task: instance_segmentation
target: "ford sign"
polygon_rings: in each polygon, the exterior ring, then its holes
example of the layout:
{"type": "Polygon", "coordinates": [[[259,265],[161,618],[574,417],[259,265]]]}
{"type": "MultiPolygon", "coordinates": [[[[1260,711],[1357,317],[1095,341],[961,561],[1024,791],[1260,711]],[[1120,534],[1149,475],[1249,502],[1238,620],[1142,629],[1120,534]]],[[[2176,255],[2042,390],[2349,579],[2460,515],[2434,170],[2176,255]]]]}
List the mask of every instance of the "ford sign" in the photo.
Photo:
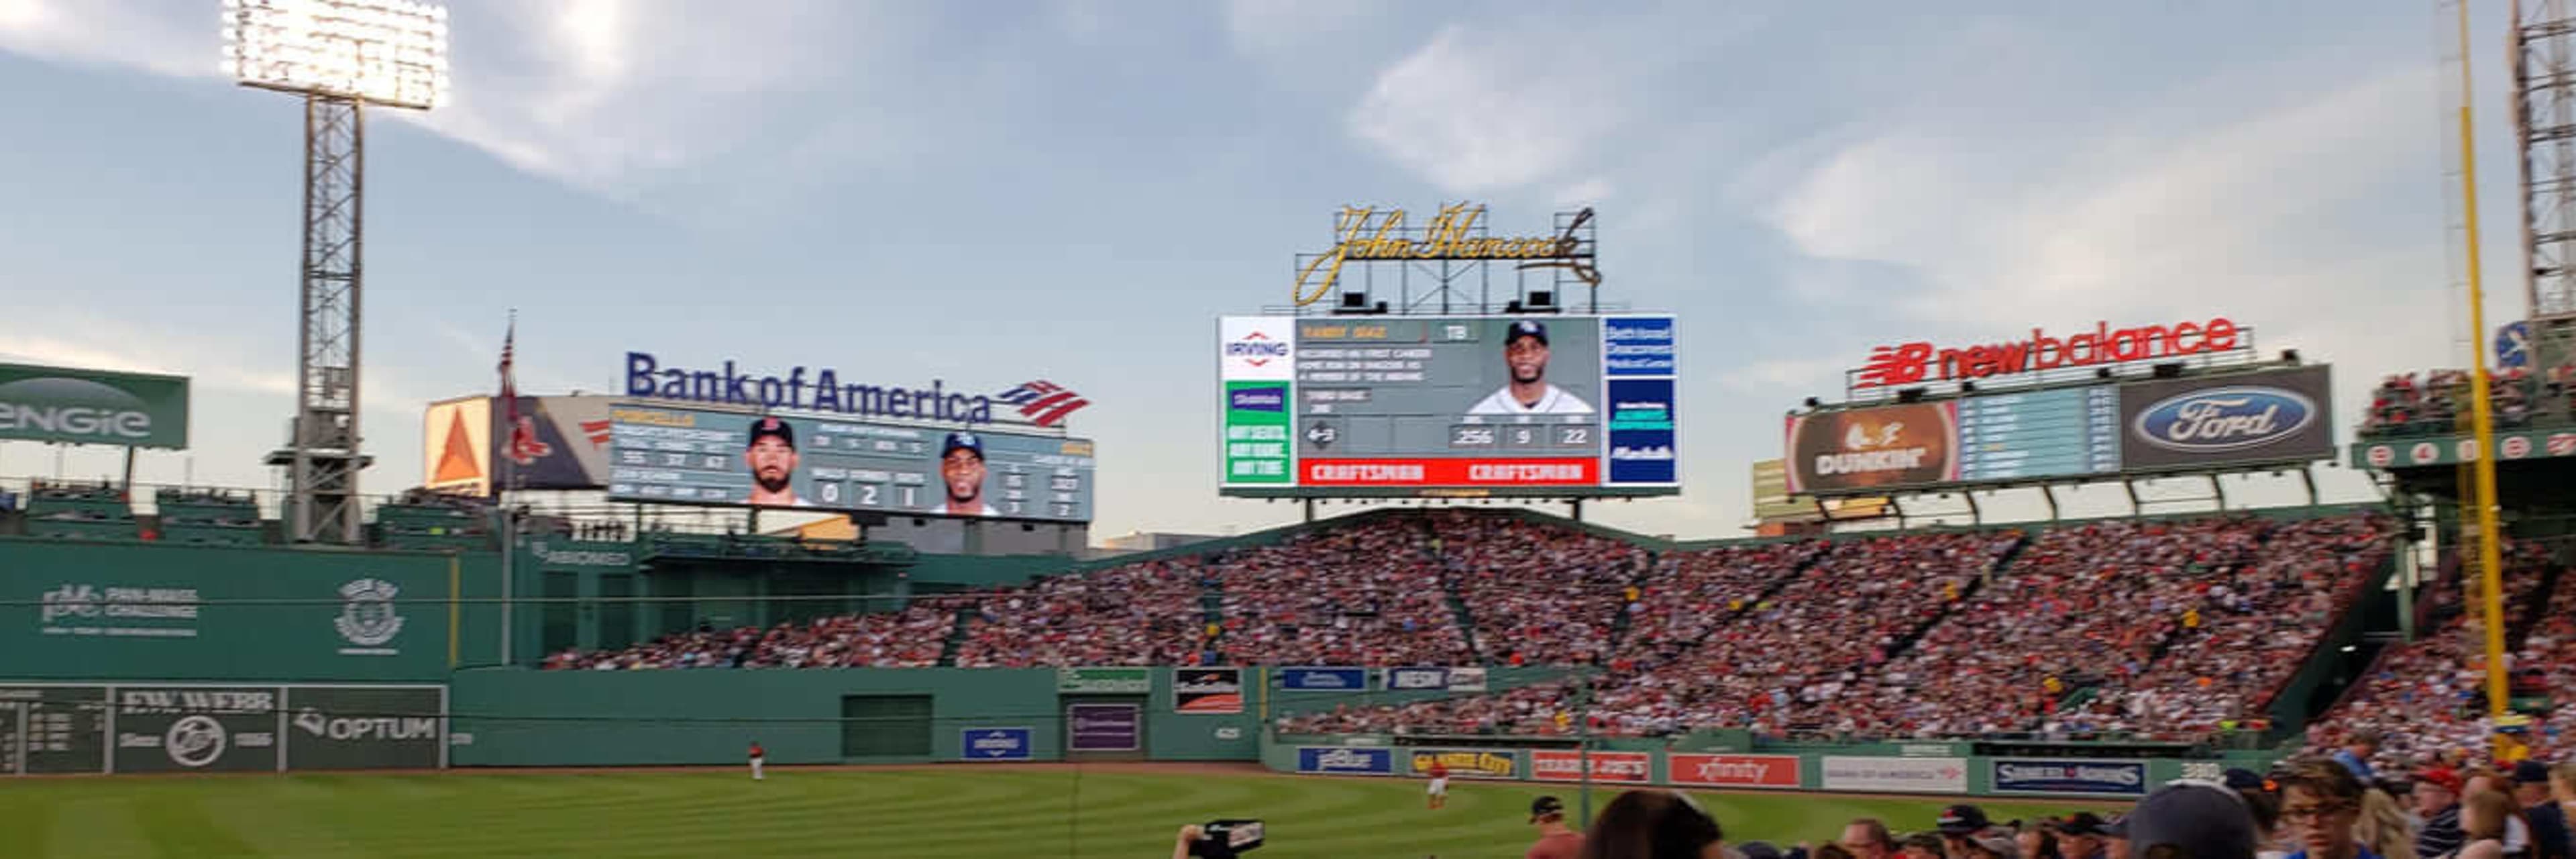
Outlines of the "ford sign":
{"type": "Polygon", "coordinates": [[[2276,387],[2242,385],[2195,390],[2157,401],[2139,412],[2132,423],[2133,436],[2150,445],[2182,453],[2216,453],[2257,447],[2281,441],[2295,435],[2315,421],[2319,413],[2315,403],[2304,394],[2276,387]]]}

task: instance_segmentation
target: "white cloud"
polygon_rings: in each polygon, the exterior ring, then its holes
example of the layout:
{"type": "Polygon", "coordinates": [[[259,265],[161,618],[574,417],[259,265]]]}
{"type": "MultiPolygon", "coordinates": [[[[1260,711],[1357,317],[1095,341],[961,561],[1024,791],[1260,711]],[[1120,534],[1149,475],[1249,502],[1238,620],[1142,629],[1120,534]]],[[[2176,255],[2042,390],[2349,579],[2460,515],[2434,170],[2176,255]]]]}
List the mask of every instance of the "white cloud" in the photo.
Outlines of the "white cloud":
{"type": "Polygon", "coordinates": [[[0,50],[53,60],[87,64],[129,65],[165,75],[188,77],[219,77],[219,9],[214,4],[159,2],[144,0],[0,0],[0,50]]]}
{"type": "Polygon", "coordinates": [[[1573,163],[1613,116],[1590,116],[1584,121],[1555,120],[1533,107],[1600,101],[1599,81],[1552,64],[1543,66],[1520,61],[1532,47],[1517,38],[1452,26],[1442,30],[1418,50],[1384,70],[1348,120],[1352,135],[1452,193],[1481,193],[1518,187],[1557,175],[1573,163]]]}

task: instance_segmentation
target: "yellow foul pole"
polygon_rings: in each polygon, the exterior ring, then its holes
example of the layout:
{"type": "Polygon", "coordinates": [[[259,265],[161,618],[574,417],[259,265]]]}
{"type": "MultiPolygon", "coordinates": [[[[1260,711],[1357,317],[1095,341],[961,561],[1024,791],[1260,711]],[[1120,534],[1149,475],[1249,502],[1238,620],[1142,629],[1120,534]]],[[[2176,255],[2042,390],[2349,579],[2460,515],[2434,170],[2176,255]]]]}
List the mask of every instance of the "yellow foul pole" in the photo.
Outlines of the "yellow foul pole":
{"type": "Polygon", "coordinates": [[[2458,113],[2465,236],[2466,279],[2473,373],[2471,381],[2472,430],[2476,451],[2474,466],[2475,521],[2478,529],[2489,706],[2491,715],[2502,716],[2508,708],[2507,672],[2504,665],[2500,546],[2490,376],[2485,346],[2475,161],[2473,139],[2468,0],[2457,0],[2461,89],[2458,113]]]}

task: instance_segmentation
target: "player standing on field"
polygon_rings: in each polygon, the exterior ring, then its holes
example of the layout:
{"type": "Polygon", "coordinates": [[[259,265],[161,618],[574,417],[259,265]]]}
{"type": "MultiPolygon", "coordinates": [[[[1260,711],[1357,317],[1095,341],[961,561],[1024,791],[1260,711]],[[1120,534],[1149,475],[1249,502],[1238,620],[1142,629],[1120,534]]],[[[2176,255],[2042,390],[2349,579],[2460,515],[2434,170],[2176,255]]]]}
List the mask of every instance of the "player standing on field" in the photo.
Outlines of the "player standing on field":
{"type": "Polygon", "coordinates": [[[1426,772],[1430,780],[1428,784],[1428,808],[1434,810],[1445,807],[1446,793],[1450,774],[1447,767],[1435,757],[1426,772]]]}
{"type": "Polygon", "coordinates": [[[749,746],[748,758],[752,776],[755,781],[764,780],[765,749],[755,740],[749,746]]]}

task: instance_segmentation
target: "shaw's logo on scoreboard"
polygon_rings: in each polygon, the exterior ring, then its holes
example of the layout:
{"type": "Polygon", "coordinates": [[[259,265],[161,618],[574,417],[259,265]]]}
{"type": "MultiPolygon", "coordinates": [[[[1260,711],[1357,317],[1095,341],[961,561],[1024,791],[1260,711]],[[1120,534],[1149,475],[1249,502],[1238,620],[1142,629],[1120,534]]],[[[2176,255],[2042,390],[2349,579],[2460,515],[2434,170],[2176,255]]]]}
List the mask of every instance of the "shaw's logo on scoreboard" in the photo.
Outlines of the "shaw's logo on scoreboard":
{"type": "Polygon", "coordinates": [[[2136,437],[2149,444],[2170,450],[2193,453],[2223,452],[2260,446],[2294,436],[2315,420],[2317,409],[2309,398],[2297,392],[2268,386],[2234,386],[2190,391],[2154,403],[2141,410],[2133,423],[2136,437]]]}
{"type": "Polygon", "coordinates": [[[754,376],[737,372],[733,360],[725,360],[722,371],[662,368],[654,354],[629,351],[626,356],[625,391],[628,396],[751,406],[765,408],[979,424],[993,423],[991,397],[946,391],[943,380],[934,379],[931,389],[915,389],[843,383],[832,368],[822,368],[810,383],[805,379],[806,368],[798,365],[787,376],[754,376]]]}

